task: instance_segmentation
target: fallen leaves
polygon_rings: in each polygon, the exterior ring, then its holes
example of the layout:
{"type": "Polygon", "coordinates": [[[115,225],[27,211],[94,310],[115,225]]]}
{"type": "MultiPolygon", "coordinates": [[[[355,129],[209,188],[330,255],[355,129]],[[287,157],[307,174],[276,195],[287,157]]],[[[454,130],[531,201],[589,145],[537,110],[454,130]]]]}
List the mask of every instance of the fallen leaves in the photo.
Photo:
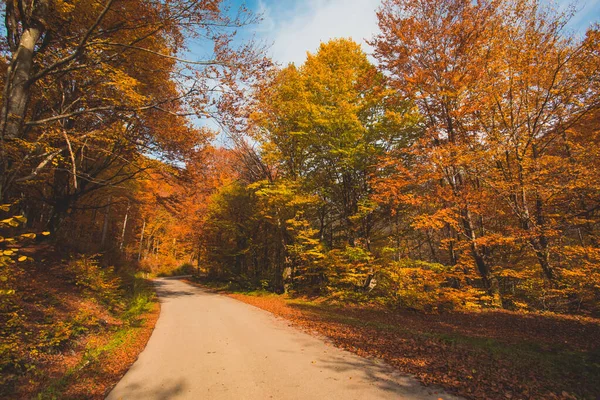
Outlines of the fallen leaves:
{"type": "Polygon", "coordinates": [[[159,313],[158,303],[144,317],[144,321],[138,325],[127,327],[127,336],[120,344],[89,359],[90,349],[102,349],[114,339],[115,335],[126,327],[123,321],[102,302],[90,296],[81,285],[76,285],[72,275],[53,255],[43,263],[19,264],[11,267],[10,282],[2,282],[1,286],[8,285],[15,288],[4,294],[10,295],[10,302],[6,296],[0,307],[0,334],[2,341],[0,348],[4,353],[0,359],[0,399],[36,398],[36,394],[52,385],[59,385],[60,392],[53,392],[48,398],[72,398],[103,399],[108,388],[115,384],[144,348],[151,334],[159,313]]]}

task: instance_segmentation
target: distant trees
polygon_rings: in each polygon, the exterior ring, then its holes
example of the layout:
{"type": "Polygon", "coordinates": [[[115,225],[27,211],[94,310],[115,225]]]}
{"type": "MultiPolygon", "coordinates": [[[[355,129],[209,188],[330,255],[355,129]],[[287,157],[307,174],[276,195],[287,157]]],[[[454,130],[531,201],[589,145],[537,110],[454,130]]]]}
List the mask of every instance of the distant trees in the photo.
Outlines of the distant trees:
{"type": "Polygon", "coordinates": [[[413,306],[436,308],[457,308],[486,304],[516,308],[541,308],[568,311],[584,309],[598,311],[598,184],[595,152],[598,142],[598,30],[592,28],[582,40],[569,36],[564,28],[571,15],[559,14],[533,0],[473,1],[461,0],[387,0],[378,13],[381,33],[372,40],[379,67],[372,65],[356,43],[342,39],[325,44],[301,66],[290,65],[274,73],[258,90],[256,107],[251,113],[249,134],[261,149],[240,163],[241,173],[223,193],[212,199],[213,214],[207,214],[212,246],[206,253],[209,268],[217,273],[245,278],[249,284],[264,280],[275,290],[317,290],[332,293],[366,293],[413,306]],[[230,258],[213,258],[228,251],[230,258]],[[248,158],[260,167],[249,167],[248,158]],[[245,175],[244,170],[263,171],[245,175]]]}
{"type": "MultiPolygon", "coordinates": [[[[309,55],[307,62],[298,68],[292,65],[278,72],[258,90],[258,106],[251,115],[251,135],[262,147],[260,162],[265,164],[263,175],[246,180],[243,187],[235,186],[236,197],[249,208],[250,216],[239,216],[243,223],[258,222],[244,233],[237,231],[236,247],[239,253],[233,265],[239,265],[239,259],[255,270],[244,272],[249,276],[271,279],[274,290],[283,290],[285,280],[291,285],[325,285],[321,263],[327,251],[337,248],[369,251],[374,220],[370,207],[369,195],[371,191],[369,178],[387,140],[398,133],[391,128],[396,116],[392,114],[392,93],[386,90],[383,77],[370,62],[357,44],[348,40],[336,40],[322,45],[316,55],[309,55]],[[257,231],[260,238],[271,237],[270,241],[254,240],[257,231]]],[[[224,227],[213,234],[217,236],[231,232],[224,227]]],[[[219,213],[221,221],[227,219],[219,213]]],[[[226,199],[219,198],[219,204],[226,199]]]]}

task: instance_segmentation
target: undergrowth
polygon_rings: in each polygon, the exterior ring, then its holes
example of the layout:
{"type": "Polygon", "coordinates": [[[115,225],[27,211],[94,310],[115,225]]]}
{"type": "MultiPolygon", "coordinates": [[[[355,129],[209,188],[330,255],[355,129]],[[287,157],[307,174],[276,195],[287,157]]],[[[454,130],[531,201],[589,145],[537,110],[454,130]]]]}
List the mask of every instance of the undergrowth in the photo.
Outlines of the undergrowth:
{"type": "Polygon", "coordinates": [[[2,281],[2,285],[12,288],[9,295],[4,295],[0,307],[0,334],[2,338],[0,346],[0,397],[10,397],[23,390],[23,384],[42,391],[39,398],[60,398],[56,394],[77,371],[92,364],[101,355],[111,351],[112,346],[118,346],[118,340],[142,322],[144,314],[150,310],[155,300],[155,296],[151,283],[125,267],[118,270],[100,265],[96,257],[82,256],[65,262],[41,260],[14,266],[10,278],[2,281]],[[83,353],[83,357],[65,372],[62,364],[83,353]],[[88,339],[96,337],[111,337],[108,343],[100,344],[88,339]]]}

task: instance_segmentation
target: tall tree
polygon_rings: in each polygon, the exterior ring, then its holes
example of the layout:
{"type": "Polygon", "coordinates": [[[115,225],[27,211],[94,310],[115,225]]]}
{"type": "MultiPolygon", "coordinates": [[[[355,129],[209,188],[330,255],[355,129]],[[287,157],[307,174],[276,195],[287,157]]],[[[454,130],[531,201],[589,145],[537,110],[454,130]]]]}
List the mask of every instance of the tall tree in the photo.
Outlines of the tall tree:
{"type": "Polygon", "coordinates": [[[423,204],[436,204],[429,217],[421,220],[420,226],[426,229],[448,226],[458,231],[465,242],[484,285],[498,302],[499,288],[489,257],[490,251],[486,236],[487,228],[481,201],[482,186],[477,165],[483,150],[479,139],[480,133],[471,115],[477,109],[483,74],[480,64],[489,56],[483,49],[489,39],[494,21],[496,6],[493,1],[472,2],[465,0],[421,1],[387,0],[378,14],[381,32],[374,40],[376,58],[380,61],[381,68],[390,74],[392,86],[406,98],[414,101],[421,115],[422,136],[410,150],[418,160],[415,166],[421,170],[412,174],[425,191],[415,193],[423,204]]]}
{"type": "Polygon", "coordinates": [[[108,0],[104,2],[34,1],[5,1],[7,37],[3,49],[9,60],[4,86],[3,106],[0,118],[2,149],[0,192],[6,201],[24,192],[32,201],[47,203],[52,211],[51,228],[57,229],[65,216],[81,198],[91,191],[119,185],[143,171],[140,154],[151,154],[173,160],[180,160],[206,141],[203,131],[190,128],[186,115],[195,114],[202,118],[228,111],[244,90],[237,80],[251,79],[263,65],[261,57],[252,43],[234,49],[232,42],[235,29],[257,20],[242,7],[236,16],[220,1],[186,0],[163,2],[108,0]],[[186,60],[181,58],[189,39],[203,40],[214,49],[212,56],[205,60],[186,60]]]}

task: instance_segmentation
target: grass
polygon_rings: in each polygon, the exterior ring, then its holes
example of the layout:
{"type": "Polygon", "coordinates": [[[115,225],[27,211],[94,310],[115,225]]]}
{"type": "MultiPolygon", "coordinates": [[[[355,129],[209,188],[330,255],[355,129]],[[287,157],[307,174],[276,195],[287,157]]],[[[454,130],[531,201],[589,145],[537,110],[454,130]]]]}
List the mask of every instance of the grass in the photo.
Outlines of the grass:
{"type": "Polygon", "coordinates": [[[74,383],[82,370],[90,365],[99,368],[98,364],[102,357],[110,357],[111,353],[125,344],[130,338],[136,329],[134,326],[126,326],[111,333],[112,338],[106,343],[101,345],[97,344],[92,344],[87,347],[83,356],[79,362],[73,367],[68,368],[63,376],[50,382],[36,397],[38,400],[55,399],[64,398],[64,393],[65,389],[74,383]]]}
{"type": "Polygon", "coordinates": [[[130,323],[134,323],[139,320],[142,315],[150,311],[153,304],[156,300],[156,296],[151,283],[142,277],[139,273],[133,276],[127,301],[128,304],[126,309],[122,315],[122,319],[130,323]]]}

